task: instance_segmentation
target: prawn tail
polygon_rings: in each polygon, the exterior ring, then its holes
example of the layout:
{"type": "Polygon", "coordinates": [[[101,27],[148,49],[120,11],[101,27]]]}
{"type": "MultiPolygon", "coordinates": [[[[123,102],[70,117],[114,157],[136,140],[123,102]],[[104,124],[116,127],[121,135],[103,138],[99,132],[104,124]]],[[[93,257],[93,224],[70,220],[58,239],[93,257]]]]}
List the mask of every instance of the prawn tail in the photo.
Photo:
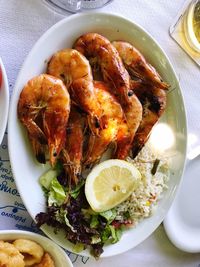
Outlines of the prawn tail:
{"type": "Polygon", "coordinates": [[[154,75],[150,80],[149,78],[150,83],[152,80],[152,85],[159,88],[164,90],[168,90],[170,86],[168,83],[164,82],[161,76],[160,75],[152,65],[148,63],[149,70],[150,69],[153,71],[151,72],[155,74],[154,75]]]}
{"type": "Polygon", "coordinates": [[[26,127],[28,132],[29,138],[36,140],[37,140],[37,142],[43,145],[47,144],[47,140],[45,135],[38,125],[32,120],[25,120],[27,121],[22,121],[22,122],[26,127]]]}
{"type": "Polygon", "coordinates": [[[101,138],[101,136],[99,137],[91,134],[89,140],[87,150],[88,148],[85,158],[83,159],[83,163],[86,168],[92,168],[95,164],[99,162],[103,154],[107,149],[110,142],[106,141],[101,138]]]}
{"type": "Polygon", "coordinates": [[[32,145],[33,151],[38,162],[42,164],[46,164],[46,155],[45,157],[46,152],[45,154],[46,148],[45,150],[46,146],[45,145],[41,145],[37,140],[30,137],[30,136],[29,134],[29,139],[32,145]]]}
{"type": "Polygon", "coordinates": [[[144,146],[148,140],[153,126],[152,127],[148,127],[148,130],[147,128],[145,132],[142,127],[139,127],[139,128],[132,143],[131,156],[133,159],[137,156],[144,146]]]}
{"type": "Polygon", "coordinates": [[[131,157],[132,159],[136,158],[136,157],[142,149],[144,147],[144,143],[139,143],[135,144],[135,142],[132,147],[132,151],[130,152],[132,152],[131,157]]]}
{"type": "Polygon", "coordinates": [[[96,136],[91,133],[90,137],[89,135],[89,140],[87,145],[87,149],[86,156],[83,161],[85,167],[91,167],[95,164],[99,162],[103,155],[106,150],[107,152],[107,150],[109,146],[115,138],[114,139],[113,135],[108,136],[107,131],[106,133],[102,131],[99,136],[96,136]]]}
{"type": "Polygon", "coordinates": [[[117,142],[116,149],[114,153],[113,158],[124,160],[125,159],[128,157],[131,149],[131,142],[130,138],[125,138],[117,142]]]}
{"type": "Polygon", "coordinates": [[[96,137],[92,132],[89,137],[89,139],[87,145],[87,151],[85,151],[85,157],[83,158],[83,162],[84,166],[88,167],[88,165],[89,167],[92,161],[92,156],[95,143],[96,139],[96,137]]]}
{"type": "Polygon", "coordinates": [[[68,186],[70,187],[78,184],[79,181],[81,177],[81,173],[82,169],[80,161],[78,162],[71,162],[69,155],[66,149],[63,149],[61,155],[61,160],[63,164],[65,173],[68,178],[68,186]]]}
{"type": "Polygon", "coordinates": [[[46,158],[45,153],[47,142],[46,136],[45,136],[43,132],[37,125],[34,121],[30,120],[25,122],[24,124],[26,125],[28,133],[28,137],[31,143],[33,151],[35,155],[38,162],[44,164],[46,163],[46,158]]]}
{"type": "MultiPolygon", "coordinates": [[[[158,74],[154,77],[152,78],[148,78],[148,75],[147,77],[142,73],[140,73],[140,71],[129,66],[126,66],[127,69],[130,75],[133,80],[134,81],[139,82],[148,85],[154,86],[164,90],[168,90],[170,86],[165,82],[162,79],[158,74]]],[[[155,70],[149,63],[148,67],[152,69],[152,71],[156,71],[155,70]]]]}
{"type": "Polygon", "coordinates": [[[49,158],[51,166],[54,167],[60,154],[60,153],[64,146],[66,139],[66,126],[68,118],[66,120],[64,117],[65,124],[61,122],[63,121],[61,120],[57,120],[56,122],[56,117],[52,116],[50,116],[50,119],[46,116],[43,121],[44,129],[45,135],[46,133],[48,143],[49,151],[49,158]],[[53,120],[55,117],[54,126],[53,124],[53,120]],[[59,121],[61,125],[60,127],[58,121],[59,121]]]}
{"type": "MultiPolygon", "coordinates": [[[[55,142],[51,142],[51,140],[47,140],[49,141],[49,147],[50,163],[52,167],[54,167],[57,161],[57,159],[59,156],[64,144],[64,143],[63,139],[60,143],[60,140],[59,143],[56,139],[55,142]]],[[[64,139],[65,141],[65,138],[64,139]]]]}
{"type": "Polygon", "coordinates": [[[80,164],[76,164],[74,163],[68,166],[68,171],[70,179],[70,184],[77,185],[81,177],[81,166],[80,164]]]}

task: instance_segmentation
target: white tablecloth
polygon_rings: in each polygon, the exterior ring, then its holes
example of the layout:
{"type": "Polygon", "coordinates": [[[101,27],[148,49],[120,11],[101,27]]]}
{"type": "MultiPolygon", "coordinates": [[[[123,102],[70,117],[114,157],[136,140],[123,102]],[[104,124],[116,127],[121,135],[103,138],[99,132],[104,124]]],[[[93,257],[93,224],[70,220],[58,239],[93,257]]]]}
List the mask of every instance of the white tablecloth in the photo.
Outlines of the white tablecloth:
{"type": "MultiPolygon", "coordinates": [[[[118,13],[138,23],[146,29],[158,42],[163,48],[172,62],[180,81],[188,115],[188,125],[189,133],[199,136],[200,130],[200,124],[198,120],[200,112],[200,96],[199,92],[200,76],[200,69],[189,57],[170,37],[168,33],[169,28],[174,19],[185,0],[156,0],[152,1],[146,0],[115,0],[110,4],[99,10],[118,13]]],[[[9,79],[10,95],[12,94],[12,90],[19,70],[23,62],[33,45],[46,30],[58,21],[62,19],[64,15],[56,13],[46,7],[41,0],[0,0],[0,55],[5,65],[9,79]]],[[[84,265],[88,267],[95,266],[108,267],[106,266],[125,267],[131,267],[135,266],[140,267],[153,267],[160,266],[167,267],[171,266],[190,267],[196,267],[200,266],[200,254],[191,254],[183,252],[174,247],[168,239],[161,225],[150,237],[137,247],[121,255],[100,260],[96,263],[94,260],[72,254],[71,253],[70,257],[76,267],[84,265]]],[[[5,229],[20,229],[37,231],[32,220],[27,213],[18,193],[15,186],[10,168],[9,158],[7,148],[7,132],[0,148],[0,230],[5,229]]],[[[190,147],[198,145],[199,141],[198,138],[190,147]]],[[[69,16],[69,13],[64,16],[69,16]]]]}

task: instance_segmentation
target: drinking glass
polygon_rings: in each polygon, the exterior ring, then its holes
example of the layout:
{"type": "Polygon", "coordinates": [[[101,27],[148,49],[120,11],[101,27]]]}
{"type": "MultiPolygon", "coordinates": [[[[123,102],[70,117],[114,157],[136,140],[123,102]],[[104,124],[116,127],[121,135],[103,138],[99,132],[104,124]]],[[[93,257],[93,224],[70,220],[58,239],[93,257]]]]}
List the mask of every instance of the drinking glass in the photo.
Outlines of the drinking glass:
{"type": "Polygon", "coordinates": [[[68,11],[73,13],[78,12],[82,10],[89,9],[93,9],[102,7],[107,4],[114,0],[42,0],[47,4],[54,9],[54,10],[64,12],[68,11]]]}
{"type": "Polygon", "coordinates": [[[191,48],[200,53],[200,0],[195,0],[191,2],[187,9],[185,14],[183,23],[184,23],[183,27],[186,39],[191,48]]]}
{"type": "Polygon", "coordinates": [[[181,9],[178,13],[176,17],[169,30],[171,36],[180,46],[200,67],[200,0],[186,0],[186,1],[181,9]]]}

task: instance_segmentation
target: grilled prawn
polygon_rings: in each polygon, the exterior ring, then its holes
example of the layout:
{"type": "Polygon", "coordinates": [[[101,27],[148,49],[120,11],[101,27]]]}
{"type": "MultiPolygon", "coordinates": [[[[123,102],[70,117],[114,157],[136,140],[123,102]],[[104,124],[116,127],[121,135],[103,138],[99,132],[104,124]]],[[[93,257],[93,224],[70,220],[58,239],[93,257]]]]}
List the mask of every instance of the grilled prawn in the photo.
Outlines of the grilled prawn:
{"type": "Polygon", "coordinates": [[[35,154],[38,161],[42,163],[46,163],[44,146],[47,144],[49,152],[51,165],[54,166],[62,148],[65,140],[66,130],[70,108],[70,98],[67,89],[61,80],[46,74],[42,74],[35,77],[28,82],[23,89],[20,95],[18,103],[18,117],[27,130],[29,139],[30,139],[35,154]]]}
{"type": "Polygon", "coordinates": [[[123,110],[125,115],[128,128],[126,135],[122,134],[121,136],[120,131],[118,135],[117,146],[116,150],[114,154],[114,158],[123,159],[124,159],[128,156],[130,151],[132,147],[132,143],[134,139],[136,133],[141,122],[143,109],[141,104],[137,97],[133,92],[132,95],[129,95],[129,104],[124,107],[123,110]]]}
{"type": "Polygon", "coordinates": [[[82,54],[77,51],[73,49],[65,49],[55,53],[50,60],[48,65],[47,72],[48,73],[63,80],[63,81],[70,93],[70,95],[74,103],[75,103],[83,110],[88,114],[88,122],[93,133],[99,134],[97,133],[101,125],[101,115],[102,111],[100,106],[98,102],[94,91],[92,71],[90,65],[88,61],[82,54]]]}
{"type": "Polygon", "coordinates": [[[153,127],[157,122],[163,113],[166,107],[167,98],[165,90],[159,88],[146,85],[141,85],[135,84],[134,80],[132,83],[133,84],[132,88],[134,88],[134,91],[141,103],[143,107],[143,113],[141,122],[137,131],[134,138],[132,146],[132,157],[135,158],[139,152],[143,147],[147,141],[153,128],[153,127]]]}
{"type": "Polygon", "coordinates": [[[119,41],[115,41],[111,43],[117,50],[125,66],[129,72],[130,75],[140,79],[150,85],[163,89],[168,89],[169,85],[163,81],[161,77],[152,65],[149,64],[144,57],[134,46],[127,42],[119,41]]]}
{"type": "Polygon", "coordinates": [[[67,127],[67,131],[66,144],[62,152],[61,160],[62,160],[64,168],[68,176],[70,181],[70,185],[73,184],[77,184],[81,175],[82,169],[82,163],[81,163],[83,155],[84,130],[85,126],[85,116],[78,111],[75,105],[72,105],[69,117],[69,119],[67,127]]]}
{"type": "Polygon", "coordinates": [[[96,81],[94,84],[95,92],[98,100],[102,108],[103,112],[102,116],[103,122],[103,126],[100,131],[98,136],[91,134],[89,138],[89,142],[88,144],[87,151],[84,163],[86,165],[90,165],[98,161],[111,142],[116,142],[120,140],[124,139],[128,136],[129,132],[128,126],[121,106],[115,97],[109,91],[109,87],[105,83],[96,81]]]}
{"type": "Polygon", "coordinates": [[[101,35],[96,33],[87,33],[78,38],[73,47],[93,62],[95,62],[100,68],[104,81],[109,84],[110,88],[112,88],[112,92],[117,98],[122,106],[123,107],[129,104],[129,100],[128,93],[130,89],[130,78],[128,73],[123,64],[118,52],[108,39],[101,35]]]}
{"type": "Polygon", "coordinates": [[[142,119],[139,127],[134,138],[132,146],[132,154],[134,158],[146,143],[153,127],[159,119],[163,113],[165,109],[166,105],[166,91],[170,85],[164,82],[154,67],[149,64],[141,53],[134,47],[130,43],[121,41],[115,41],[111,43],[117,50],[125,66],[131,77],[140,79],[136,81],[131,80],[130,84],[130,88],[136,95],[140,101],[142,105],[143,110],[142,115],[142,119]]]}

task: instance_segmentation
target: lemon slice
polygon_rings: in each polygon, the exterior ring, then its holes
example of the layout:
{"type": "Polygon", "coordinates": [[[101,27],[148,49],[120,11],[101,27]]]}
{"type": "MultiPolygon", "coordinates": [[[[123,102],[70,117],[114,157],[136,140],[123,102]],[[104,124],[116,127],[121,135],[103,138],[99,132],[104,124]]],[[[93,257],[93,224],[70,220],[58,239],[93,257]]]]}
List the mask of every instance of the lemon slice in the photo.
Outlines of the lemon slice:
{"type": "Polygon", "coordinates": [[[122,160],[113,159],[115,160],[108,160],[101,163],[92,169],[86,180],[85,187],[85,194],[88,202],[93,210],[97,212],[100,212],[108,210],[114,207],[122,202],[128,198],[131,194],[138,186],[141,179],[141,175],[139,171],[132,164],[122,160]]]}

